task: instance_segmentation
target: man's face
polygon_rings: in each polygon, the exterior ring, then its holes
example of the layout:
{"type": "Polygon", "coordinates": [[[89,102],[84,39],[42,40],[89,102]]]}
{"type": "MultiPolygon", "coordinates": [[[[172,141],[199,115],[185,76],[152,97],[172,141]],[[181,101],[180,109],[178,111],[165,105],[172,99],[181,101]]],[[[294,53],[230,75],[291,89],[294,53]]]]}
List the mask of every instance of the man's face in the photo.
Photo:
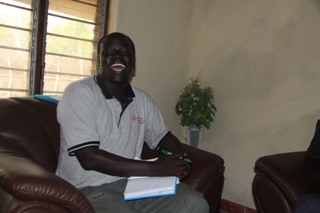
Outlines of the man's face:
{"type": "Polygon", "coordinates": [[[123,83],[128,81],[130,74],[131,70],[134,68],[135,64],[135,57],[134,57],[131,44],[128,38],[123,35],[119,34],[115,34],[106,38],[101,42],[100,47],[100,55],[99,53],[100,61],[100,75],[104,81],[108,81],[114,83],[123,83]]]}

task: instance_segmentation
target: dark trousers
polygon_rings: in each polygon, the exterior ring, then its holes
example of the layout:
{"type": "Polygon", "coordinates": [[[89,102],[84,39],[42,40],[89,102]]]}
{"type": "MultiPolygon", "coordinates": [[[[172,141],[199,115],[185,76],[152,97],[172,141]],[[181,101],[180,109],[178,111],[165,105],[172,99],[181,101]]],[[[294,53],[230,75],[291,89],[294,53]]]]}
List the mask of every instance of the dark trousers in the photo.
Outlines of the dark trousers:
{"type": "Polygon", "coordinates": [[[293,213],[320,213],[320,195],[308,194],[300,197],[297,201],[293,213]]]}

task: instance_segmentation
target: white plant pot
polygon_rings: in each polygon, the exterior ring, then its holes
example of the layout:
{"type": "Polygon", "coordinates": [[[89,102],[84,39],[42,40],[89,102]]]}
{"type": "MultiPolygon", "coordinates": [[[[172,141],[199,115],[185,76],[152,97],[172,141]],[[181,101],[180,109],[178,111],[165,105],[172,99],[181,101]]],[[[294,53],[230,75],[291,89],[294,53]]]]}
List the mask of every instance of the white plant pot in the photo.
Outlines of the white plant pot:
{"type": "Polygon", "coordinates": [[[203,133],[202,128],[197,127],[195,124],[191,124],[188,129],[188,144],[194,147],[198,148],[200,147],[200,143],[202,139],[202,135],[203,133]]]}

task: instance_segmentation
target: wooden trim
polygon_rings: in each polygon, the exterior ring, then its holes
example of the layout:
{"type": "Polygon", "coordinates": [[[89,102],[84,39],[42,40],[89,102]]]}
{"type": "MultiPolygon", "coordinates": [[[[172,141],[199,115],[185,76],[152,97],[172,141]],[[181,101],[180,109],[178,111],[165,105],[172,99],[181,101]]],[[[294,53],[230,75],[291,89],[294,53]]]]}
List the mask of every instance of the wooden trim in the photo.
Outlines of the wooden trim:
{"type": "Polygon", "coordinates": [[[106,5],[105,9],[104,13],[105,12],[104,27],[104,34],[103,36],[108,34],[108,26],[109,22],[108,24],[109,18],[109,14],[110,0],[106,0],[106,5]]]}
{"type": "Polygon", "coordinates": [[[35,32],[33,31],[32,33],[36,33],[36,35],[32,35],[37,37],[36,44],[37,42],[36,49],[36,55],[30,57],[34,57],[33,61],[34,59],[35,65],[34,63],[35,68],[33,69],[34,73],[33,74],[31,69],[30,72],[30,87],[34,87],[33,88],[29,88],[29,95],[42,94],[43,90],[43,83],[44,69],[45,63],[44,65],[45,51],[46,40],[47,22],[47,13],[49,4],[48,0],[38,0],[34,3],[39,7],[37,11],[34,10],[34,17],[36,14],[37,18],[37,27],[36,25],[37,31],[35,32]]]}

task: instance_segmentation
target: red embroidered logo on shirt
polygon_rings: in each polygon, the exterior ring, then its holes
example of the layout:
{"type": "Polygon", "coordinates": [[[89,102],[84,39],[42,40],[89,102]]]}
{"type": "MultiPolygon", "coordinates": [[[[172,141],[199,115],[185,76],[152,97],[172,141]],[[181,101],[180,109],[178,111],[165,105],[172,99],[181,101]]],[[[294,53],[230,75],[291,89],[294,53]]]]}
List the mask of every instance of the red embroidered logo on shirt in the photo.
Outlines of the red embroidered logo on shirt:
{"type": "Polygon", "coordinates": [[[134,121],[134,123],[137,119],[138,118],[134,115],[132,115],[132,121],[134,121]]]}
{"type": "Polygon", "coordinates": [[[144,123],[145,121],[143,118],[139,117],[138,118],[138,122],[140,123],[144,123]]]}
{"type": "Polygon", "coordinates": [[[137,121],[139,122],[137,123],[143,124],[145,122],[144,118],[138,116],[138,118],[136,115],[132,115],[131,119],[132,117],[132,121],[136,122],[137,121]]]}

